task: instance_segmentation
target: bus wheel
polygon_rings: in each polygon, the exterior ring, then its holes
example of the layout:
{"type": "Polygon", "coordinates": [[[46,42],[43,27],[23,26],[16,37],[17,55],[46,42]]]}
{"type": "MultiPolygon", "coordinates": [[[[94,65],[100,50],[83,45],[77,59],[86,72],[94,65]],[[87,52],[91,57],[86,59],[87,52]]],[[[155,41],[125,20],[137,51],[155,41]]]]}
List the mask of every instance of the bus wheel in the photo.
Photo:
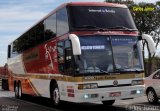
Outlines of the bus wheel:
{"type": "Polygon", "coordinates": [[[54,106],[58,106],[60,103],[60,93],[58,87],[58,85],[56,83],[52,85],[51,90],[51,99],[54,106]]]}
{"type": "Polygon", "coordinates": [[[157,104],[158,103],[158,99],[156,94],[154,90],[152,89],[151,89],[147,91],[147,98],[149,103],[153,104],[157,104]]]}
{"type": "Polygon", "coordinates": [[[23,96],[22,89],[21,82],[19,82],[18,87],[18,96],[21,100],[23,96]]]}
{"type": "Polygon", "coordinates": [[[113,105],[115,101],[115,100],[109,100],[105,101],[102,101],[103,105],[108,105],[106,106],[113,105]]]}
{"type": "Polygon", "coordinates": [[[19,93],[18,84],[15,84],[15,98],[19,98],[19,93]]]}

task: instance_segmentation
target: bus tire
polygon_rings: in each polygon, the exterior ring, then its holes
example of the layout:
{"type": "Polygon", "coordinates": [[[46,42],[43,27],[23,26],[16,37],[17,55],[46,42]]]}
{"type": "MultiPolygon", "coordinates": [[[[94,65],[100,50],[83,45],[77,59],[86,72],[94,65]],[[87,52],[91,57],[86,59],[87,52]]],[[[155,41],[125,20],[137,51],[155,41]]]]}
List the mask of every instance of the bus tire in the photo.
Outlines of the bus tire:
{"type": "Polygon", "coordinates": [[[15,98],[17,98],[18,100],[19,96],[18,83],[16,81],[15,83],[14,90],[15,94],[15,98]]]}
{"type": "Polygon", "coordinates": [[[105,101],[102,101],[103,105],[110,106],[108,105],[113,105],[115,101],[116,100],[109,100],[105,101]]]}
{"type": "Polygon", "coordinates": [[[59,106],[60,102],[60,94],[59,89],[57,83],[53,83],[52,85],[51,83],[51,91],[50,89],[51,93],[51,99],[52,103],[55,107],[58,106],[59,106]]]}
{"type": "Polygon", "coordinates": [[[18,85],[18,95],[19,99],[22,99],[23,98],[22,87],[21,82],[19,82],[18,85]]]}

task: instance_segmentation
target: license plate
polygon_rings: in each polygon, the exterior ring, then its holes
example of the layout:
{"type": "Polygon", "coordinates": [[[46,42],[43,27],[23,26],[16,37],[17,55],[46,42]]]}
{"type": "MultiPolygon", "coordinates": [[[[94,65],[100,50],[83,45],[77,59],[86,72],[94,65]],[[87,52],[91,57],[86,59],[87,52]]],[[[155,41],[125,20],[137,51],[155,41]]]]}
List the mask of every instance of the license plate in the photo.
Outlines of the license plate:
{"type": "Polygon", "coordinates": [[[112,92],[108,95],[111,97],[117,97],[121,96],[121,92],[112,92]]]}

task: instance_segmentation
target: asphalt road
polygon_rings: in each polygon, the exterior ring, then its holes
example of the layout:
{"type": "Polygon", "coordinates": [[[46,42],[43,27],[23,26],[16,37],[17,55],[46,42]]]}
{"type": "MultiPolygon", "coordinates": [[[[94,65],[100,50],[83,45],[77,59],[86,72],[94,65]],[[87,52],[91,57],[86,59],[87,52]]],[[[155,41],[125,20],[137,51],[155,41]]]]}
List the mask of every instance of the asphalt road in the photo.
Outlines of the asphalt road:
{"type": "Polygon", "coordinates": [[[0,90],[0,111],[160,111],[160,103],[156,105],[150,105],[147,101],[146,96],[141,97],[139,98],[128,100],[117,100],[113,106],[104,106],[100,103],[95,103],[77,104],[73,103],[65,102],[59,107],[58,108],[54,108],[50,102],[49,99],[37,97],[25,96],[25,99],[21,100],[17,99],[14,98],[14,94],[13,92],[0,90]]]}

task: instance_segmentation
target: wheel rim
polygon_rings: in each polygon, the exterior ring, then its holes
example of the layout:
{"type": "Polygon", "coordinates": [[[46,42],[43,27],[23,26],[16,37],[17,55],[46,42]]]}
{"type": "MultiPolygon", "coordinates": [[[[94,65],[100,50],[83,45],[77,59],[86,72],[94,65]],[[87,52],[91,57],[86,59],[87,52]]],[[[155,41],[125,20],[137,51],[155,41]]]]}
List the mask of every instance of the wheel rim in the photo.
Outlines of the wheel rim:
{"type": "Polygon", "coordinates": [[[16,85],[15,90],[15,96],[18,97],[18,87],[16,85]]]}
{"type": "Polygon", "coordinates": [[[59,92],[58,88],[55,88],[53,92],[53,101],[57,104],[58,104],[60,99],[59,92]]]}
{"type": "Polygon", "coordinates": [[[152,102],[155,100],[155,96],[153,91],[149,91],[148,94],[148,99],[151,103],[152,102]]]}
{"type": "Polygon", "coordinates": [[[22,93],[21,86],[20,84],[19,86],[19,97],[21,98],[22,93]]]}

